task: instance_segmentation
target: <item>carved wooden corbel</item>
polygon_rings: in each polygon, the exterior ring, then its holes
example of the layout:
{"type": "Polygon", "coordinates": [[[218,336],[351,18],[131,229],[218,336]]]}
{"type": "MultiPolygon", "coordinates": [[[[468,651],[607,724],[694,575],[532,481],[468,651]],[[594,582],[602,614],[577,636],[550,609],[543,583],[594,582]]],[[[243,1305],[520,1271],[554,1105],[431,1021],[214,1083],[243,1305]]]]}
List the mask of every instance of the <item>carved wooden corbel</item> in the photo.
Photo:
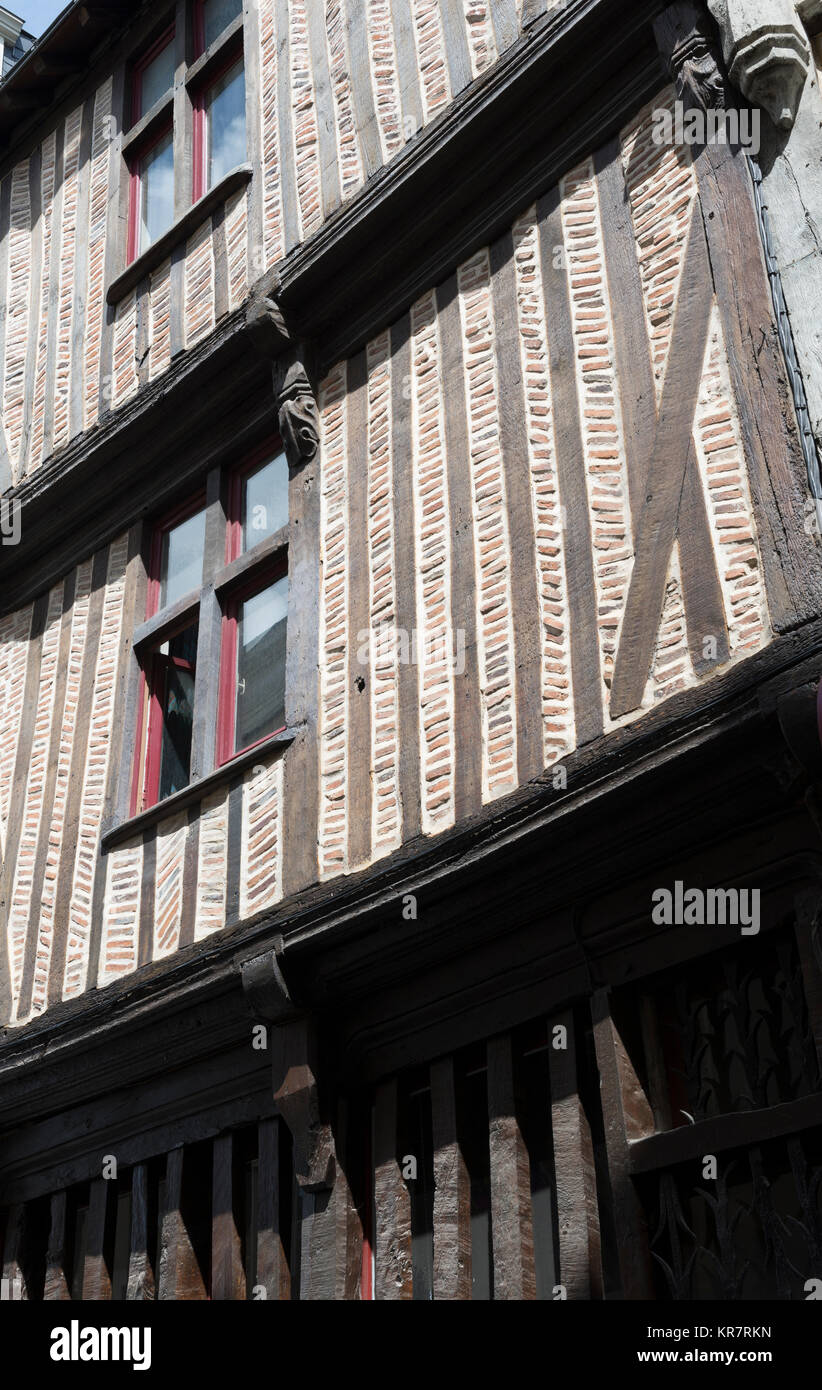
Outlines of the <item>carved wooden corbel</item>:
{"type": "Polygon", "coordinates": [[[777,127],[787,130],[793,126],[810,65],[810,47],[796,11],[795,0],[708,0],[708,8],[718,24],[722,39],[723,53],[730,79],[750,101],[766,110],[777,127]]]}
{"type": "Polygon", "coordinates": [[[316,457],[320,444],[319,414],[316,398],[303,363],[299,358],[293,358],[285,364],[275,363],[273,371],[274,388],[278,417],[278,424],[289,464],[292,468],[311,461],[316,457]]]}
{"type": "Polygon", "coordinates": [[[272,1062],[273,1099],[292,1136],[296,1179],[300,1187],[308,1193],[333,1188],[336,1170],[335,1142],[331,1125],[321,1116],[318,1077],[318,1042],[316,1021],[299,1007],[285,974],[282,957],[282,940],[278,937],[273,949],[254,957],[236,960],[244,994],[253,1017],[266,1023],[270,1029],[269,1046],[272,1062]]]}
{"type": "Polygon", "coordinates": [[[714,30],[706,14],[690,0],[684,0],[669,6],[655,22],[655,31],[659,48],[666,61],[679,98],[687,110],[698,109],[706,112],[710,109],[721,110],[725,105],[726,84],[714,30]]]}

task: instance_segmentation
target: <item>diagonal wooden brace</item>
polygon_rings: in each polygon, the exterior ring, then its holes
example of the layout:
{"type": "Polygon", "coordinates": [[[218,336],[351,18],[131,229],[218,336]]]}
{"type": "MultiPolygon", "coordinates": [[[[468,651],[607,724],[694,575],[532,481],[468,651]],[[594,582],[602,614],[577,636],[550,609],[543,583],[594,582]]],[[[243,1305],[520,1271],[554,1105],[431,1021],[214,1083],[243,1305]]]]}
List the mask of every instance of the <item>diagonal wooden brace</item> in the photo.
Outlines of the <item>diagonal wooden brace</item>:
{"type": "MultiPolygon", "coordinates": [[[[629,590],[611,693],[610,710],[612,718],[617,719],[640,706],[651,666],[656,638],[663,611],[668,566],[686,493],[699,484],[692,433],[713,301],[713,293],[706,239],[700,208],[695,204],[691,220],[666,375],[647,472],[645,493],[635,543],[636,557],[629,590]]],[[[693,572],[687,563],[688,581],[693,586],[693,572]]]]}

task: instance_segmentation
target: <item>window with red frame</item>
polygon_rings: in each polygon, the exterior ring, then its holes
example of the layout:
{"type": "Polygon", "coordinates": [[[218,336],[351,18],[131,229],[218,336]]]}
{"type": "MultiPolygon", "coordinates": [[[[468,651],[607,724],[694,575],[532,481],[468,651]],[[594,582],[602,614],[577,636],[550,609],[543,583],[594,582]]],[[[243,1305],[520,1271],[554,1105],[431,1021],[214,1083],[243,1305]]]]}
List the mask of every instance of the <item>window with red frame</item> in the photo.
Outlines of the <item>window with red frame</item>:
{"type": "Polygon", "coordinates": [[[201,497],[159,522],[153,534],[148,586],[147,617],[151,618],[169,612],[169,624],[160,627],[154,640],[139,654],[144,674],[144,695],[137,754],[138,763],[131,808],[132,814],[153,805],[187,786],[190,779],[198,636],[199,597],[202,584],[205,531],[205,500],[201,497]]]}
{"type": "Polygon", "coordinates": [[[288,466],[283,452],[257,459],[232,479],[226,556],[229,563],[243,555],[261,554],[261,563],[225,597],[221,651],[221,676],[218,727],[218,763],[222,763],[285,727],[285,688],[288,597],[287,551],[288,493],[288,466]]]}
{"type": "Polygon", "coordinates": [[[200,700],[216,702],[217,718],[212,756],[200,758],[201,764],[220,765],[285,728],[285,687],[288,598],[288,465],[278,441],[224,478],[226,537],[218,571],[205,572],[206,499],[199,495],[155,525],[152,537],[147,596],[147,636],[139,640],[136,650],[143,672],[143,696],[135,755],[131,815],[146,809],[190,785],[194,750],[195,711],[200,700]],[[220,597],[213,640],[220,643],[219,669],[197,671],[197,656],[202,620],[202,594],[208,584],[220,597]]]}
{"type": "Polygon", "coordinates": [[[157,118],[150,121],[150,130],[129,157],[128,261],[132,260],[168,229],[174,219],[174,161],[172,115],[172,98],[174,78],[174,26],[170,26],[135,62],[132,69],[132,125],[156,110],[157,118]]]}
{"type": "Polygon", "coordinates": [[[174,27],[172,24],[146,52],[135,61],[132,71],[132,124],[137,122],[172,90],[174,79],[174,27]]]}
{"type": "Polygon", "coordinates": [[[189,0],[184,28],[190,37],[183,47],[173,23],[132,62],[130,111],[132,134],[126,137],[125,156],[128,168],[127,263],[131,263],[170,228],[188,200],[196,201],[246,159],[245,97],[241,0],[189,0]],[[192,178],[190,187],[180,187],[179,171],[189,163],[182,156],[192,142],[192,178]],[[184,101],[178,105],[174,85],[180,63],[184,73],[184,101]],[[191,111],[191,128],[188,115],[180,118],[187,108],[191,111]],[[175,188],[175,160],[179,172],[175,188]]]}
{"type": "Polygon", "coordinates": [[[245,82],[242,57],[229,61],[226,67],[207,85],[200,90],[194,109],[194,183],[193,196],[195,201],[246,159],[245,82]]]}
{"type": "Polygon", "coordinates": [[[197,0],[195,7],[195,48],[198,56],[207,50],[210,46],[242,12],[242,0],[197,0]]]}

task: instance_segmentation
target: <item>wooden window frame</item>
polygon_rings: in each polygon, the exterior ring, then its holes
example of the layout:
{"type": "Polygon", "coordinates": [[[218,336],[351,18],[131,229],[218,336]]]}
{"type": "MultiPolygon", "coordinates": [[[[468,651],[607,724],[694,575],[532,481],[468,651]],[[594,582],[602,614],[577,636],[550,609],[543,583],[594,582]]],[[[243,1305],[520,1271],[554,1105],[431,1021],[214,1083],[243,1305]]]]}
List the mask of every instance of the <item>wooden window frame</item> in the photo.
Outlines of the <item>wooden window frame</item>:
{"type": "Polygon", "coordinates": [[[288,525],[244,552],[242,548],[242,497],[244,480],[285,450],[279,434],[272,434],[238,463],[217,466],[209,475],[208,490],[199,489],[153,523],[147,557],[146,620],[135,634],[134,647],[141,673],[128,811],[129,819],[161,807],[168,798],[158,800],[162,722],[159,681],[164,667],[157,659],[157,648],[195,622],[199,624],[195,685],[195,738],[200,700],[213,701],[216,718],[205,734],[209,746],[193,752],[189,786],[288,732],[286,723],[245,748],[233,748],[236,695],[231,673],[235,670],[239,603],[288,573],[288,525]],[[189,593],[161,607],[163,538],[173,529],[204,509],[206,533],[201,583],[189,593]],[[219,662],[216,672],[200,659],[200,650],[213,651],[207,629],[210,620],[219,623],[219,662]],[[216,546],[208,544],[210,523],[213,537],[216,528],[223,528],[216,546]],[[206,773],[196,770],[201,757],[206,773]]]}
{"type": "MultiPolygon", "coordinates": [[[[207,134],[207,103],[209,94],[218,81],[236,65],[241,67],[245,78],[245,67],[242,43],[232,39],[225,44],[229,50],[215,69],[209,71],[207,79],[197,85],[192,95],[192,202],[196,203],[208,190],[206,162],[207,134]]],[[[247,115],[246,111],[246,139],[247,135],[247,115]]]]}
{"type": "Polygon", "coordinates": [[[131,264],[147,247],[141,247],[139,235],[142,176],[140,170],[143,159],[171,132],[173,136],[173,123],[169,113],[169,119],[162,122],[128,159],[129,177],[127,248],[127,263],[131,264]]]}
{"type": "MultiPolygon", "coordinates": [[[[205,52],[201,47],[204,31],[201,0],[176,0],[173,19],[149,46],[140,45],[130,60],[131,79],[123,107],[125,133],[122,144],[126,229],[122,277],[151,247],[139,248],[140,161],[171,129],[174,173],[174,208],[168,233],[201,198],[204,187],[204,144],[205,98],[210,88],[236,61],[245,64],[245,17],[242,9],[205,52]],[[147,111],[143,110],[141,76],[146,67],[170,42],[174,50],[174,79],[172,87],[147,111]]],[[[246,131],[249,124],[246,110],[246,131]]]]}
{"type": "MultiPolygon", "coordinates": [[[[142,77],[146,69],[167,46],[173,45],[175,37],[175,22],[173,21],[154,42],[147,47],[133,63],[131,83],[131,126],[136,125],[147,112],[142,109],[142,77]]],[[[172,85],[160,100],[165,100],[173,89],[173,79],[172,85]]]]}
{"type": "MultiPolygon", "coordinates": [[[[162,719],[159,704],[158,684],[160,665],[157,659],[157,648],[199,619],[201,587],[182,599],[182,611],[179,603],[168,605],[168,623],[159,625],[149,641],[140,645],[137,652],[142,674],[138,709],[129,811],[130,817],[158,805],[159,762],[162,739],[162,719]]],[[[153,527],[147,574],[146,619],[154,619],[160,615],[162,549],[164,538],[170,531],[204,509],[207,495],[201,490],[157,520],[153,527]]]]}
{"type": "Polygon", "coordinates": [[[280,436],[274,436],[268,444],[254,451],[249,459],[231,471],[228,482],[225,559],[227,567],[243,558],[246,564],[241,575],[222,589],[221,601],[223,611],[221,631],[216,760],[217,766],[224,766],[250,749],[259,746],[287,726],[272,731],[244,748],[234,748],[234,728],[236,712],[236,692],[234,674],[236,669],[239,604],[278,579],[288,575],[288,537],[271,552],[267,538],[243,552],[242,500],[244,484],[252,475],[284,450],[280,436]]]}
{"type": "MultiPolygon", "coordinates": [[[[195,59],[202,57],[206,51],[205,36],[205,23],[204,19],[206,0],[193,0],[193,10],[192,25],[195,59]]],[[[239,15],[235,16],[213,41],[215,45],[219,44],[230,28],[233,30],[235,23],[243,17],[242,4],[239,15]]]]}

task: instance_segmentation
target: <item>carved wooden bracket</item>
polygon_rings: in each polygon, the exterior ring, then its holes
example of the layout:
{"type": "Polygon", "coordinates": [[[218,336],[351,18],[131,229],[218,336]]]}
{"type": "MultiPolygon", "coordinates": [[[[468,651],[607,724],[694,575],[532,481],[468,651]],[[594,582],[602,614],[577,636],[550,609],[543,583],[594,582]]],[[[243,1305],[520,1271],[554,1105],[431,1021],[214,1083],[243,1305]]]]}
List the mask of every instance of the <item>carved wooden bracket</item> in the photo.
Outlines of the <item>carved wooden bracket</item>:
{"type": "Polygon", "coordinates": [[[704,111],[723,108],[725,104],[725,83],[715,31],[704,11],[690,0],[683,0],[669,6],[654,23],[659,48],[666,61],[680,99],[687,109],[699,108],[704,111]]]}
{"type": "Polygon", "coordinates": [[[275,363],[273,370],[273,382],[278,414],[278,424],[289,464],[292,468],[313,460],[317,454],[320,442],[319,413],[315,395],[303,362],[297,356],[286,363],[275,363]]]}
{"type": "Polygon", "coordinates": [[[332,1127],[321,1115],[318,1079],[316,1023],[305,1016],[274,1031],[272,1039],[274,1100],[292,1135],[295,1171],[298,1184],[304,1191],[313,1192],[333,1188],[336,1171],[336,1156],[332,1127]]]}
{"type": "Polygon", "coordinates": [[[724,57],[731,80],[751,102],[764,108],[778,127],[787,130],[793,126],[810,64],[810,47],[796,11],[795,0],[708,0],[708,6],[720,29],[724,57]]]}
{"type": "Polygon", "coordinates": [[[316,1022],[295,1001],[282,967],[281,942],[279,938],[273,949],[255,957],[237,960],[244,993],[252,1015],[270,1025],[269,1047],[272,1059],[273,1098],[292,1135],[295,1171],[298,1184],[304,1191],[313,1192],[333,1188],[336,1170],[336,1155],[332,1128],[321,1115],[318,1081],[318,1043],[316,1022]]]}

